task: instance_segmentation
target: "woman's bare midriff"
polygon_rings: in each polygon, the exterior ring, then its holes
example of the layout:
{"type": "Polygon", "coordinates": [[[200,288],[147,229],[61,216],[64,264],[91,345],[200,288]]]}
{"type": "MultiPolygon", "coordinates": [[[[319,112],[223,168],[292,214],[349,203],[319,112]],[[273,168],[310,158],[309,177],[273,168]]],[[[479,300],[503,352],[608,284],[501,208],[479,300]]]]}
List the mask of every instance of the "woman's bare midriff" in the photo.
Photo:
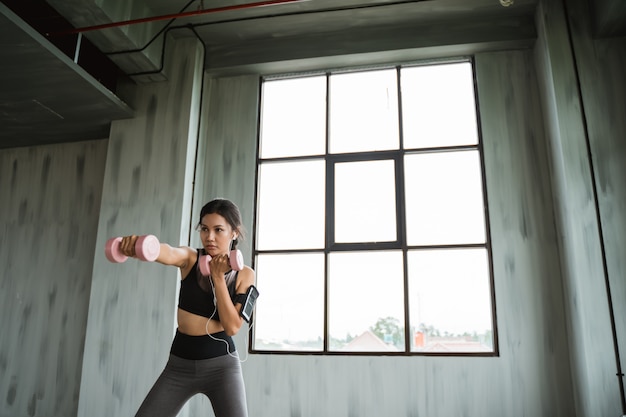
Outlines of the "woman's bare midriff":
{"type": "Polygon", "coordinates": [[[211,334],[223,331],[224,329],[220,322],[216,320],[210,320],[206,317],[194,314],[178,308],[178,329],[181,333],[192,336],[200,336],[208,334],[211,334]],[[209,322],[207,326],[207,321],[209,322]]]}

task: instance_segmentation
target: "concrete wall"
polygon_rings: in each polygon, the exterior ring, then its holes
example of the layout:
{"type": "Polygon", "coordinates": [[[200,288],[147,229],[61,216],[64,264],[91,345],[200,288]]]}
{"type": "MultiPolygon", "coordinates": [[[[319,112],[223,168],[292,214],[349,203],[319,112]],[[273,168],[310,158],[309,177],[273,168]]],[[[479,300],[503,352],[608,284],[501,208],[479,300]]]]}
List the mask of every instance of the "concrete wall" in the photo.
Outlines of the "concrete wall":
{"type": "Polygon", "coordinates": [[[175,327],[175,312],[180,274],[176,268],[131,260],[123,264],[113,264],[106,261],[103,250],[106,240],[111,237],[132,234],[154,234],[162,241],[175,245],[186,244],[189,238],[191,203],[202,73],[202,48],[196,39],[171,42],[166,56],[171,76],[167,82],[130,87],[126,95],[138,115],[134,119],[116,122],[112,125],[103,180],[102,200],[96,234],[97,245],[94,260],[78,412],[78,416],[93,417],[132,416],[161,371],[167,359],[175,327]]]}
{"type": "MultiPolygon", "coordinates": [[[[96,30],[83,32],[85,36],[100,50],[108,54],[116,53],[108,56],[114,63],[127,74],[133,74],[141,72],[148,72],[161,69],[164,36],[154,37],[167,25],[166,21],[159,20],[140,24],[126,25],[108,28],[104,31],[96,30]]],[[[77,28],[84,28],[109,23],[120,22],[175,12],[169,9],[165,12],[153,10],[151,2],[129,0],[48,0],[47,2],[77,28]]],[[[143,81],[156,80],[164,80],[169,77],[157,72],[153,74],[147,74],[140,77],[143,81]]]]}
{"type": "MultiPolygon", "coordinates": [[[[195,184],[193,216],[192,221],[194,225],[198,223],[200,210],[205,203],[214,198],[219,197],[229,198],[240,207],[243,222],[246,232],[238,247],[243,252],[245,263],[251,266],[252,230],[254,207],[254,195],[256,175],[256,134],[259,81],[257,76],[245,76],[219,79],[207,78],[204,85],[204,96],[202,109],[201,138],[198,147],[198,163],[195,184]]],[[[212,415],[209,401],[203,396],[195,396],[182,411],[190,416],[212,415]]],[[[247,354],[248,342],[248,328],[246,323],[234,338],[241,359],[252,362],[256,360],[247,354]]],[[[200,247],[199,234],[193,231],[191,238],[192,247],[200,247]]],[[[258,411],[251,408],[250,415],[258,415],[258,411]]]]}
{"type": "Polygon", "coordinates": [[[626,413],[620,391],[617,363],[611,324],[611,308],[614,312],[620,356],[623,362],[626,346],[626,293],[624,251],[626,240],[626,193],[624,185],[626,156],[625,127],[626,86],[622,75],[626,70],[625,39],[593,39],[590,26],[590,12],[585,1],[566,2],[570,10],[563,10],[563,2],[547,0],[542,2],[537,14],[539,37],[535,51],[549,141],[551,176],[554,186],[555,208],[561,251],[571,358],[577,416],[614,416],[626,413]]]}
{"type": "Polygon", "coordinates": [[[626,209],[626,81],[623,76],[626,72],[626,38],[594,39],[590,22],[582,17],[590,13],[584,1],[577,0],[571,3],[569,13],[574,27],[573,36],[574,51],[578,68],[590,153],[601,228],[606,269],[614,316],[622,370],[626,367],[626,295],[626,209]]]}
{"type": "Polygon", "coordinates": [[[99,216],[103,174],[107,151],[107,140],[4,150],[0,151],[0,409],[1,417],[44,416],[75,416],[78,405],[94,249],[96,245],[96,230],[99,216]]]}
{"type": "MultiPolygon", "coordinates": [[[[576,31],[573,52],[569,47],[566,14],[560,1],[544,0],[536,16],[540,33],[535,49],[477,54],[476,65],[492,238],[500,353],[499,358],[252,355],[243,363],[250,413],[255,416],[507,416],[619,416],[620,412],[609,308],[616,309],[618,337],[624,358],[625,293],[623,252],[625,228],[624,146],[624,41],[618,39],[592,40],[585,28],[584,1],[567,2],[576,31]],[[612,305],[607,297],[606,280],[610,283],[612,305]]],[[[172,42],[166,53],[169,81],[130,87],[124,93],[138,117],[112,124],[110,140],[0,151],[0,226],[0,312],[0,416],[132,416],[165,363],[174,329],[178,270],[135,261],[115,266],[105,260],[102,248],[108,237],[130,233],[152,233],[173,244],[198,244],[193,230],[201,204],[216,196],[230,197],[240,205],[246,226],[252,231],[258,94],[257,76],[207,79],[202,83],[202,50],[194,39],[172,42]],[[194,160],[199,122],[198,165],[194,160]]],[[[180,415],[212,415],[208,401],[197,396],[180,415]]],[[[246,358],[247,336],[243,331],[235,338],[242,356],[246,358]]],[[[241,247],[249,264],[252,241],[241,247]]]]}
{"type": "Polygon", "coordinates": [[[256,173],[257,124],[258,114],[257,105],[259,98],[259,76],[241,76],[228,78],[206,78],[202,114],[202,121],[198,154],[198,162],[194,200],[194,222],[198,222],[198,215],[203,204],[216,197],[223,197],[231,199],[240,207],[244,224],[247,233],[239,248],[243,252],[247,265],[251,261],[252,235],[256,173]]]}
{"type": "MultiPolygon", "coordinates": [[[[476,57],[494,250],[494,266],[501,355],[497,358],[351,357],[288,355],[253,355],[243,364],[251,413],[257,416],[298,415],[303,416],[448,415],[491,416],[570,416],[574,413],[556,231],[553,214],[551,185],[549,181],[544,132],[532,52],[514,52],[481,54],[476,57]]],[[[207,90],[211,128],[206,132],[207,150],[200,153],[213,174],[207,176],[208,187],[241,199],[243,212],[252,212],[249,186],[254,175],[254,133],[249,125],[257,108],[258,86],[256,76],[215,79],[207,90]],[[244,147],[248,148],[248,157],[238,156],[244,147]]]]}

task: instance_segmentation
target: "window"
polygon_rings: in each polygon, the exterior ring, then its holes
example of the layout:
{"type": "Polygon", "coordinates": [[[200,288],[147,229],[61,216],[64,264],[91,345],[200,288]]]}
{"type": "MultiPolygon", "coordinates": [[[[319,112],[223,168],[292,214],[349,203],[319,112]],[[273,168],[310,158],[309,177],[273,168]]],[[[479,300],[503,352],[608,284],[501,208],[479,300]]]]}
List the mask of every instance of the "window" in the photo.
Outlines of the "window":
{"type": "Polygon", "coordinates": [[[493,355],[497,353],[486,204],[472,62],[467,60],[442,63],[316,74],[290,78],[269,78],[262,81],[254,255],[260,298],[256,306],[251,349],[256,352],[346,354],[466,354],[493,355]]]}

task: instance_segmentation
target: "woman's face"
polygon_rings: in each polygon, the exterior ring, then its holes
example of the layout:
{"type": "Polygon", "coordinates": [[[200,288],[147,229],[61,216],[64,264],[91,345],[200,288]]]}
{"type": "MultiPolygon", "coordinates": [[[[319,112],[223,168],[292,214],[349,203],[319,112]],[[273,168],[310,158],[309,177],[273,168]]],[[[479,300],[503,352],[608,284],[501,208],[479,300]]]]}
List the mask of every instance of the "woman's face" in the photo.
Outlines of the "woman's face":
{"type": "Polygon", "coordinates": [[[221,254],[229,254],[231,247],[231,241],[237,237],[236,233],[224,217],[216,213],[211,213],[202,217],[200,224],[200,236],[202,244],[207,254],[214,256],[221,254]]]}

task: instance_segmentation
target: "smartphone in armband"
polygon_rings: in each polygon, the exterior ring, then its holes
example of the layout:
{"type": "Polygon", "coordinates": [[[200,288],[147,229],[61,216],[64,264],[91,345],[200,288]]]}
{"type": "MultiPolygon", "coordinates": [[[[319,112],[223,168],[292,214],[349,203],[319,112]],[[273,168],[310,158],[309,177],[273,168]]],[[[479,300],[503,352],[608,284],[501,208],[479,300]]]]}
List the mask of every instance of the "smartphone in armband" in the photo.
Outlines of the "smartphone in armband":
{"type": "Polygon", "coordinates": [[[257,299],[259,295],[257,288],[252,284],[248,289],[245,295],[245,299],[243,303],[242,302],[242,307],[240,313],[241,317],[247,322],[249,323],[251,318],[254,306],[257,299]]]}

